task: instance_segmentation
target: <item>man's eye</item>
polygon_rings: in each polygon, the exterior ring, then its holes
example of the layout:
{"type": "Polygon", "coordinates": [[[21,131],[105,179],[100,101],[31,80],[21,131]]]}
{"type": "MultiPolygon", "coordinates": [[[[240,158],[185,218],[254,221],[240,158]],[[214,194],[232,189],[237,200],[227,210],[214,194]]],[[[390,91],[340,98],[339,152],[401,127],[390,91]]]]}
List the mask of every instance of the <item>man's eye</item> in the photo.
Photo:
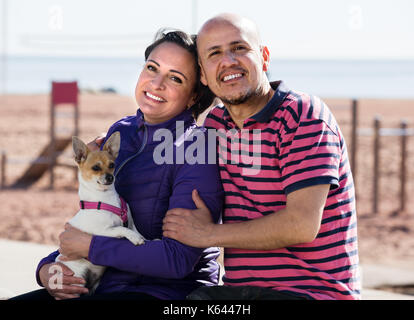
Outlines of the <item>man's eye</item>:
{"type": "Polygon", "coordinates": [[[101,170],[100,166],[96,165],[95,164],[92,168],[92,170],[96,171],[100,171],[101,170]]]}
{"type": "Polygon", "coordinates": [[[211,57],[215,55],[219,54],[219,51],[212,51],[209,55],[209,57],[211,57]]]}
{"type": "Polygon", "coordinates": [[[237,46],[235,49],[235,51],[239,51],[247,49],[243,46],[237,46]]]}

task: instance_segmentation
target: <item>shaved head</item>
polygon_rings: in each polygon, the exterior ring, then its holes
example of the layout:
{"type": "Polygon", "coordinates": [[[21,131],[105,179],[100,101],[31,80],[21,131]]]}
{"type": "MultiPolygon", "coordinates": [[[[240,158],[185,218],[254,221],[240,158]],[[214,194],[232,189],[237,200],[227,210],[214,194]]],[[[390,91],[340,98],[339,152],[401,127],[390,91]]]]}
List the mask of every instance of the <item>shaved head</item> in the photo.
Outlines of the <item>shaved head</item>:
{"type": "Polygon", "coordinates": [[[213,28],[219,25],[231,25],[239,29],[244,31],[249,38],[252,44],[259,46],[261,45],[260,33],[256,24],[251,20],[236,14],[230,13],[222,13],[208,20],[203,24],[198,33],[197,40],[202,37],[203,37],[203,33],[207,32],[213,28]]]}

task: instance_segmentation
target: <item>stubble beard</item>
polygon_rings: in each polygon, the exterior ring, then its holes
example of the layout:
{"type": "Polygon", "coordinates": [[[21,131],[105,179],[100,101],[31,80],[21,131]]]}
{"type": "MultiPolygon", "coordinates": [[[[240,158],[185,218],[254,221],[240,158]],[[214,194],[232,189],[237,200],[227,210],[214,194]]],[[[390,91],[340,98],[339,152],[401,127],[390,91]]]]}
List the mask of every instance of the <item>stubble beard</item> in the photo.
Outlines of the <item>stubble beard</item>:
{"type": "Polygon", "coordinates": [[[246,103],[246,102],[254,96],[255,96],[258,90],[256,90],[250,89],[249,91],[244,94],[240,94],[239,96],[234,98],[228,97],[219,97],[222,102],[226,105],[238,105],[246,103]]]}

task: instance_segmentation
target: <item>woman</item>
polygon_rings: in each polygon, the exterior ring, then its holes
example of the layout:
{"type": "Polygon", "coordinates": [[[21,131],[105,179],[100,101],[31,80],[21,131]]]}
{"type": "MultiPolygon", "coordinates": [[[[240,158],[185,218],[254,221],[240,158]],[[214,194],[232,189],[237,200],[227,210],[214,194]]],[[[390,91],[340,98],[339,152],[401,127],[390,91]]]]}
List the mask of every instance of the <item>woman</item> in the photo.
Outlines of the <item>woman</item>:
{"type": "Polygon", "coordinates": [[[128,240],[89,235],[68,225],[60,237],[60,252],[71,259],[88,258],[92,263],[108,267],[93,296],[81,295],[88,290],[75,284],[83,283],[83,279],[73,277],[72,271],[63,266],[63,288],[54,290],[52,278],[57,275],[49,272],[59,251],[54,252],[40,262],[36,272],[38,283],[46,288],[25,295],[25,299],[48,298],[65,299],[69,298],[94,299],[184,299],[188,293],[202,285],[213,285],[218,283],[218,266],[216,259],[219,254],[218,248],[196,249],[162,236],[162,221],[167,210],[178,208],[196,209],[190,193],[196,188],[212,213],[214,221],[218,222],[223,202],[223,193],[218,170],[215,164],[207,164],[208,153],[205,149],[205,162],[192,164],[176,161],[179,154],[184,154],[193,139],[185,140],[183,136],[195,136],[204,131],[196,126],[192,113],[198,114],[208,107],[213,98],[207,89],[202,87],[194,39],[181,31],[159,32],[155,42],[145,50],[145,64],[137,82],[135,94],[139,108],[136,115],[124,118],[112,125],[107,134],[108,138],[115,131],[121,132],[121,148],[115,164],[116,190],[128,202],[137,229],[147,240],[143,245],[134,247],[128,240]],[[167,129],[173,136],[173,161],[158,166],[155,154],[158,146],[163,142],[167,148],[172,146],[156,138],[157,129],[167,129]]]}

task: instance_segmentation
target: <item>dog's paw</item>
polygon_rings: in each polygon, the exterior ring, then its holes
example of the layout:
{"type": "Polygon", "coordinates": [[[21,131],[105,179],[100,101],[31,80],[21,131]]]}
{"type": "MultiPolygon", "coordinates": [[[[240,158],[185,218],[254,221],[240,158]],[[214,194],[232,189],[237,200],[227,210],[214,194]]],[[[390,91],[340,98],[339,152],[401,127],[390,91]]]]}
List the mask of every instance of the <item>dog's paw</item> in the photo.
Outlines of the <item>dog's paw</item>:
{"type": "Polygon", "coordinates": [[[135,245],[140,245],[144,243],[145,238],[140,235],[139,233],[131,232],[126,237],[127,239],[135,245]]]}

